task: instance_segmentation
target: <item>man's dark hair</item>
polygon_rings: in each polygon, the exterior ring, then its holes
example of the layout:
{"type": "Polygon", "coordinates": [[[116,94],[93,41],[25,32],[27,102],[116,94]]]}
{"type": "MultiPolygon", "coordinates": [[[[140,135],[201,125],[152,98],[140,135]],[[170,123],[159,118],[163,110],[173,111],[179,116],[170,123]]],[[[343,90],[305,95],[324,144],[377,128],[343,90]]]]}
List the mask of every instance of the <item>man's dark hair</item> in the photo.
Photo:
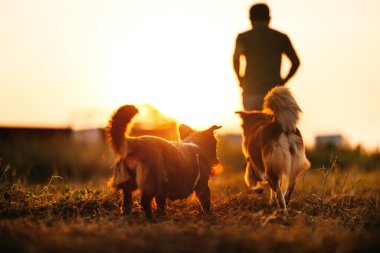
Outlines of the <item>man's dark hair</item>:
{"type": "Polygon", "coordinates": [[[250,14],[250,18],[252,21],[261,20],[265,20],[265,21],[270,19],[269,11],[269,7],[267,5],[263,3],[259,3],[252,6],[249,13],[250,14]]]}

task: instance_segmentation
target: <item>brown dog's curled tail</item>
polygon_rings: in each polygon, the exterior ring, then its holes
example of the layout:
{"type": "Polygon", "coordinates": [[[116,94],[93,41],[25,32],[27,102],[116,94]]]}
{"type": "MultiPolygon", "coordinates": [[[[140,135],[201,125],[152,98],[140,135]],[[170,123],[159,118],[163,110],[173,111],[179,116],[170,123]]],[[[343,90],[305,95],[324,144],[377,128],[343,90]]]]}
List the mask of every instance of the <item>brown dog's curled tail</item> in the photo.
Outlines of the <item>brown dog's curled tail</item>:
{"type": "Polygon", "coordinates": [[[109,121],[108,125],[105,130],[107,138],[116,156],[120,156],[123,152],[124,147],[123,143],[124,143],[126,128],[127,129],[129,124],[132,120],[134,116],[139,112],[136,107],[132,105],[125,105],[121,107],[114,113],[109,121]]]}
{"type": "Polygon", "coordinates": [[[296,126],[298,122],[299,118],[299,113],[302,112],[292,94],[288,88],[280,86],[277,86],[267,93],[264,99],[264,111],[268,111],[273,113],[275,121],[279,123],[285,132],[292,132],[296,130],[296,126]]]}

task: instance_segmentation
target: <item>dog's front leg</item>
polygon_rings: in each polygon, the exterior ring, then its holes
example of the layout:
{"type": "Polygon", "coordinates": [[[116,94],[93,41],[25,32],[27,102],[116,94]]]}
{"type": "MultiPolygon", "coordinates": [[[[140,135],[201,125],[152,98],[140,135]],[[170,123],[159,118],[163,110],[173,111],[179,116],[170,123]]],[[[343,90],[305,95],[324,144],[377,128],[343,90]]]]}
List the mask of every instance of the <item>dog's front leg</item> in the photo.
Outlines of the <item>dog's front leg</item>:
{"type": "Polygon", "coordinates": [[[122,214],[126,215],[130,213],[132,211],[133,201],[132,196],[132,192],[127,190],[126,188],[123,188],[123,199],[122,210],[122,214]]]}
{"type": "Polygon", "coordinates": [[[210,194],[210,189],[207,183],[205,186],[196,188],[195,191],[201,204],[203,210],[206,214],[210,214],[211,212],[210,207],[211,203],[210,194]]]}
{"type": "Polygon", "coordinates": [[[122,186],[123,196],[122,210],[122,214],[126,215],[130,213],[132,209],[133,203],[132,195],[132,191],[128,185],[128,181],[126,184],[122,186]]]}

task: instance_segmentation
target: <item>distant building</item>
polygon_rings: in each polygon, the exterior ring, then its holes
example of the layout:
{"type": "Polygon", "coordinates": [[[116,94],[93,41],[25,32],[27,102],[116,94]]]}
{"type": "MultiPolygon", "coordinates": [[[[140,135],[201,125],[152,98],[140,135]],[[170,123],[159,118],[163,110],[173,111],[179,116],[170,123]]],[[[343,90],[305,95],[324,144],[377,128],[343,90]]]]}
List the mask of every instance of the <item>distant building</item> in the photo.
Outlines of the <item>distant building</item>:
{"type": "Polygon", "coordinates": [[[339,134],[334,134],[336,135],[319,135],[315,137],[315,144],[317,147],[330,145],[335,146],[337,147],[342,146],[344,140],[343,136],[339,134]]]}
{"type": "Polygon", "coordinates": [[[242,144],[242,135],[240,134],[227,134],[229,133],[225,134],[218,135],[218,139],[223,140],[226,144],[227,145],[236,146],[240,148],[241,148],[242,144]]]}

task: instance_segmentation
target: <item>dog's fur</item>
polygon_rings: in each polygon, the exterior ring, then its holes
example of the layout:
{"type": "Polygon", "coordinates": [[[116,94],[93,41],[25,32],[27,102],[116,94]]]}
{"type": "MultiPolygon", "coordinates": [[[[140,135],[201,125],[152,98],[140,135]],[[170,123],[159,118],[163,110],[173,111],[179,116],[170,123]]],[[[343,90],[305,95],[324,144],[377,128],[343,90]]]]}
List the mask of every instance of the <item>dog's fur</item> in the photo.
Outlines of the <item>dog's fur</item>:
{"type": "Polygon", "coordinates": [[[209,177],[212,171],[212,167],[219,164],[216,152],[216,146],[217,142],[213,132],[221,127],[213,126],[204,131],[197,132],[185,125],[181,125],[179,129],[181,142],[168,141],[158,137],[150,136],[133,137],[124,135],[132,119],[138,111],[133,105],[126,105],[118,109],[111,118],[106,131],[108,138],[116,158],[116,163],[113,181],[113,186],[117,189],[122,189],[124,197],[123,202],[122,209],[125,214],[130,212],[133,204],[132,197],[132,192],[139,188],[141,192],[141,204],[147,218],[153,218],[151,203],[154,197],[160,214],[165,214],[166,198],[173,200],[187,198],[194,190],[199,199],[202,207],[206,213],[210,213],[210,190],[208,184],[209,177]]]}
{"type": "Polygon", "coordinates": [[[270,200],[274,190],[278,207],[283,208],[286,215],[289,202],[296,183],[296,179],[300,172],[309,168],[310,164],[305,155],[305,150],[301,134],[297,126],[301,110],[288,88],[282,87],[274,87],[266,96],[264,100],[264,109],[261,111],[243,111],[237,112],[240,116],[242,120],[243,138],[243,153],[247,158],[247,162],[245,176],[245,181],[248,186],[256,190],[262,190],[263,185],[268,182],[270,186],[270,200]],[[281,191],[282,176],[287,175],[289,182],[285,195],[281,191]]]}

